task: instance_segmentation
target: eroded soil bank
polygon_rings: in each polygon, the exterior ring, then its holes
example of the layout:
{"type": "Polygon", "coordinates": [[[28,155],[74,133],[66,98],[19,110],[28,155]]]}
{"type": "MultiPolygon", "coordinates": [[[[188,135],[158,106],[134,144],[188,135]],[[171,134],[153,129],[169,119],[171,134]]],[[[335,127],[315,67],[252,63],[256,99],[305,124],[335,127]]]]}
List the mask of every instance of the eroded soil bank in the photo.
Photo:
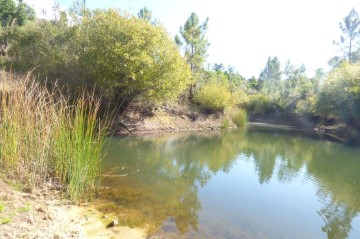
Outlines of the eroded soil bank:
{"type": "MultiPolygon", "coordinates": [[[[229,121],[228,129],[236,127],[231,121],[230,117],[225,113],[207,114],[191,109],[187,106],[182,105],[168,106],[146,107],[139,105],[133,105],[127,109],[125,113],[119,117],[118,121],[121,123],[117,131],[118,134],[125,135],[131,134],[140,135],[150,133],[158,133],[172,131],[198,131],[219,130],[224,128],[224,122],[229,121]]],[[[303,133],[312,135],[316,135],[334,141],[347,144],[360,144],[360,130],[355,127],[330,119],[324,119],[320,117],[310,116],[305,116],[301,117],[297,115],[269,114],[271,115],[249,115],[249,122],[256,124],[259,130],[259,123],[266,125],[261,129],[267,131],[272,130],[291,134],[298,133],[303,133]],[[269,124],[275,126],[270,128],[269,124]],[[276,126],[285,126],[280,128],[276,126]]]]}

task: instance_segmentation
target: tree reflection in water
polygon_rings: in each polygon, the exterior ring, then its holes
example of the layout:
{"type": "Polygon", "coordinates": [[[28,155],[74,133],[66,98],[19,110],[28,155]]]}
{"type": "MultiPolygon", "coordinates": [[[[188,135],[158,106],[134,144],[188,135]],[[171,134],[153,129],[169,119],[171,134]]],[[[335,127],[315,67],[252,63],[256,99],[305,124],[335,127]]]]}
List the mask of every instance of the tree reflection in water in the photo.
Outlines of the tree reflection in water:
{"type": "Polygon", "coordinates": [[[199,187],[204,187],[210,179],[220,172],[228,173],[237,160],[245,160],[253,165],[260,184],[266,184],[272,180],[276,180],[281,183],[290,183],[305,170],[307,180],[311,180],[317,186],[317,195],[323,206],[316,212],[323,218],[325,225],[319,229],[326,233],[328,239],[339,238],[347,238],[351,230],[352,221],[360,212],[360,166],[359,149],[349,148],[337,144],[294,136],[237,131],[225,131],[225,132],[193,134],[174,134],[150,136],[139,138],[126,138],[122,140],[115,138],[110,142],[105,168],[112,169],[111,173],[120,176],[104,178],[103,185],[109,185],[108,189],[101,191],[99,199],[95,202],[101,210],[108,210],[115,211],[123,222],[131,226],[148,226],[150,234],[155,232],[168,222],[174,222],[180,235],[195,234],[199,229],[199,221],[198,214],[201,209],[201,203],[198,196],[199,187]]]}

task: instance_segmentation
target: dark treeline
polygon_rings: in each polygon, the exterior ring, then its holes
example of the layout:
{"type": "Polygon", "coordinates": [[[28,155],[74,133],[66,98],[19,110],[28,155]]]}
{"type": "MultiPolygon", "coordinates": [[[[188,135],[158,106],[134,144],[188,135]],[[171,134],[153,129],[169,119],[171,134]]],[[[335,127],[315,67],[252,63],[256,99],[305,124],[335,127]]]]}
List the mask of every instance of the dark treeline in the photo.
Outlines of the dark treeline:
{"type": "Polygon", "coordinates": [[[23,73],[31,71],[42,79],[55,80],[60,83],[71,86],[88,85],[91,89],[96,85],[103,95],[112,101],[126,106],[135,100],[144,103],[178,102],[191,105],[198,109],[209,113],[218,112],[235,112],[245,114],[238,109],[244,109],[251,115],[286,115],[305,116],[320,122],[343,122],[359,127],[357,120],[360,114],[360,19],[358,14],[353,8],[340,24],[342,34],[339,41],[334,41],[343,54],[334,57],[328,62],[333,68],[328,74],[319,68],[313,77],[307,77],[305,65],[294,65],[288,60],[283,67],[277,57],[269,57],[259,76],[246,79],[231,66],[227,67],[220,63],[205,67],[209,42],[206,35],[209,24],[209,19],[201,21],[194,12],[179,29],[179,33],[173,40],[158,19],[154,19],[151,11],[145,7],[135,16],[118,10],[87,10],[82,2],[76,2],[69,11],[54,10],[54,19],[48,20],[36,18],[33,10],[23,2],[17,3],[13,0],[5,0],[0,3],[0,15],[2,26],[0,34],[1,48],[1,64],[4,69],[23,73]]]}

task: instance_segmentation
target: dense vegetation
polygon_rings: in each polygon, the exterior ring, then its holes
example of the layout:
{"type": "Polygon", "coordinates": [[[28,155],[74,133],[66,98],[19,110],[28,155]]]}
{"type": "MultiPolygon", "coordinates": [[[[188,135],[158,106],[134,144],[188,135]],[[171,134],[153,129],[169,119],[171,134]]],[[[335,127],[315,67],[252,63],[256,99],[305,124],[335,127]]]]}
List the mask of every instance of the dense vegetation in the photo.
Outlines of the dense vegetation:
{"type": "Polygon", "coordinates": [[[157,104],[162,102],[177,101],[191,106],[206,113],[223,113],[238,126],[243,126],[247,120],[247,112],[252,116],[291,115],[321,119],[334,118],[336,122],[343,122],[359,128],[360,103],[360,19],[354,8],[339,26],[343,33],[338,44],[344,55],[336,56],[328,62],[333,68],[328,74],[319,68],[313,77],[307,77],[305,65],[297,66],[288,61],[283,69],[278,57],[269,57],[264,68],[258,78],[245,79],[231,66],[225,68],[221,62],[205,69],[209,41],[206,36],[209,23],[209,18],[202,22],[194,12],[180,29],[174,40],[147,8],[142,8],[137,16],[117,10],[89,10],[77,4],[68,12],[56,10],[54,20],[37,19],[33,10],[22,1],[6,0],[0,2],[0,19],[2,23],[0,31],[1,54],[0,63],[3,70],[23,73],[32,72],[40,82],[56,82],[72,94],[73,104],[57,92],[52,92],[34,83],[20,82],[21,87],[9,92],[2,90],[1,95],[1,166],[9,169],[15,169],[14,174],[23,177],[34,187],[51,173],[68,185],[70,193],[74,198],[78,198],[79,192],[91,189],[96,181],[98,161],[101,157],[103,134],[97,129],[98,101],[91,98],[78,97],[74,92],[79,92],[79,88],[99,92],[111,102],[120,107],[128,106],[134,101],[157,104]],[[75,173],[79,169],[95,173],[75,173]],[[89,147],[95,142],[100,142],[98,147],[89,147]],[[91,178],[74,178],[80,175],[85,175],[91,178]]]}
{"type": "Polygon", "coordinates": [[[1,95],[0,102],[0,162],[1,168],[7,172],[9,179],[19,179],[26,188],[30,190],[46,182],[51,179],[55,179],[64,186],[65,191],[71,199],[76,200],[89,198],[99,182],[106,133],[109,122],[99,119],[100,102],[91,96],[80,95],[77,99],[70,102],[68,98],[62,95],[56,88],[49,90],[29,78],[20,77],[1,71],[0,75],[2,80],[0,90],[1,95]]]}
{"type": "Polygon", "coordinates": [[[56,80],[60,83],[72,86],[87,85],[91,89],[95,85],[113,102],[127,105],[134,101],[159,103],[177,100],[180,94],[189,103],[208,113],[217,112],[226,112],[230,109],[242,108],[247,110],[250,115],[285,115],[314,116],[322,118],[333,118],[353,124],[358,107],[356,83],[357,65],[359,58],[360,21],[357,13],[353,8],[340,25],[343,34],[337,43],[344,54],[333,58],[328,62],[335,68],[328,74],[319,68],[313,77],[307,77],[305,65],[292,65],[289,59],[283,68],[277,57],[269,57],[264,68],[257,78],[245,79],[230,65],[226,70],[222,63],[214,64],[212,69],[203,67],[206,61],[209,43],[206,35],[210,19],[201,22],[196,13],[192,13],[181,28],[173,41],[165,29],[146,7],[140,10],[137,16],[115,10],[86,10],[81,4],[67,12],[58,11],[56,19],[50,21],[39,19],[34,20],[34,12],[24,3],[15,4],[13,0],[3,1],[2,12],[8,12],[4,6],[10,6],[13,20],[3,13],[1,15],[4,22],[1,34],[6,49],[1,59],[3,67],[23,73],[33,70],[41,79],[56,80]],[[348,88],[332,87],[336,85],[343,85],[349,82],[348,88]],[[331,100],[344,106],[335,107],[331,100]],[[336,90],[345,89],[339,94],[336,90]],[[25,9],[17,12],[16,8],[25,9]]]}

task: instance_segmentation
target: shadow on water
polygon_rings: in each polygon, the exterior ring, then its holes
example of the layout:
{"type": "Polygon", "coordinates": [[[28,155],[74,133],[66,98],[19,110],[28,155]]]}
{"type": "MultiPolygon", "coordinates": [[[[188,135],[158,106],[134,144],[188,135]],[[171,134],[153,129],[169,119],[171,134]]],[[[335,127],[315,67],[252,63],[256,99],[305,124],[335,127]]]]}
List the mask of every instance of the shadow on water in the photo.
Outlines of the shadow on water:
{"type": "MultiPolygon", "coordinates": [[[[242,163],[250,165],[259,185],[290,184],[298,178],[313,185],[315,192],[313,196],[320,203],[320,207],[314,213],[324,221],[318,228],[321,238],[335,239],[352,238],[352,221],[360,215],[360,150],[325,141],[280,134],[236,131],[189,134],[150,135],[139,138],[113,138],[109,145],[105,167],[111,175],[104,177],[102,184],[107,187],[101,191],[95,203],[101,211],[117,213],[121,222],[130,226],[140,226],[149,228],[149,233],[158,236],[196,238],[200,237],[245,238],[272,238],[264,233],[261,237],[254,233],[246,233],[239,231],[226,234],[217,234],[207,229],[212,224],[206,226],[200,212],[207,211],[203,206],[207,199],[199,197],[199,191],[207,187],[209,181],[224,178],[242,163]]],[[[243,191],[244,198],[248,193],[245,188],[236,188],[243,191]]],[[[278,239],[283,237],[275,234],[278,239]]],[[[230,195],[222,195],[226,198],[230,195]]],[[[231,209],[233,205],[227,205],[231,209]]]]}

